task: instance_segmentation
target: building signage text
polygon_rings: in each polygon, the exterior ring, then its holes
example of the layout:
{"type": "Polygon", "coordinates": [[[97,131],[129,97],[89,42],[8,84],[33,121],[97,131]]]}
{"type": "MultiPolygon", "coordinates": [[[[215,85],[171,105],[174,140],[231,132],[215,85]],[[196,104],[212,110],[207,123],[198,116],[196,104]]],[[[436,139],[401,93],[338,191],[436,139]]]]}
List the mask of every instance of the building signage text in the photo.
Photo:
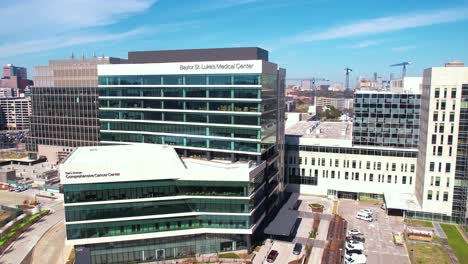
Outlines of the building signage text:
{"type": "Polygon", "coordinates": [[[181,71],[200,70],[225,70],[244,69],[253,69],[254,65],[255,64],[249,63],[222,63],[210,64],[197,63],[193,64],[182,64],[180,65],[180,69],[181,71]]]}
{"type": "Polygon", "coordinates": [[[90,178],[105,177],[120,176],[120,173],[97,173],[83,174],[83,172],[77,172],[74,171],[70,172],[65,172],[65,178],[69,179],[90,178]]]}

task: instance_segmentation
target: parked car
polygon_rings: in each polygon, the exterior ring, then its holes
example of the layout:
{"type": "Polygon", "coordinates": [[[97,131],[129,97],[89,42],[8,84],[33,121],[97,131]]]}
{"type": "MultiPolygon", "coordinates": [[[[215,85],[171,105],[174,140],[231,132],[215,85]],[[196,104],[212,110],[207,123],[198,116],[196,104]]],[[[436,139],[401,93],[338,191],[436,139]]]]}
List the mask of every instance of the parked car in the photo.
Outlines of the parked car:
{"type": "Polygon", "coordinates": [[[345,245],[345,249],[348,251],[358,251],[354,253],[361,253],[364,249],[364,245],[363,243],[355,244],[354,244],[347,242],[345,245]]]}
{"type": "Polygon", "coordinates": [[[295,255],[300,255],[302,250],[302,244],[298,243],[297,242],[294,246],[293,253],[295,255]]]}
{"type": "Polygon", "coordinates": [[[349,236],[349,234],[346,239],[349,240],[353,240],[361,242],[365,242],[365,237],[362,235],[353,235],[349,236]]]}
{"type": "Polygon", "coordinates": [[[272,263],[275,261],[279,254],[279,252],[275,250],[271,250],[267,257],[267,262],[272,263]]]}
{"type": "Polygon", "coordinates": [[[366,256],[362,254],[358,254],[354,253],[352,254],[346,254],[345,257],[345,264],[365,264],[367,260],[366,256]]]}
{"type": "Polygon", "coordinates": [[[348,235],[362,235],[362,233],[357,229],[352,229],[347,231],[348,235]]]}
{"type": "Polygon", "coordinates": [[[367,221],[372,222],[373,220],[372,216],[370,214],[362,212],[359,212],[356,216],[357,219],[363,220],[367,221]]]}
{"type": "Polygon", "coordinates": [[[362,209],[358,212],[362,212],[367,213],[371,215],[373,214],[373,210],[369,208],[365,209],[362,209]]]}

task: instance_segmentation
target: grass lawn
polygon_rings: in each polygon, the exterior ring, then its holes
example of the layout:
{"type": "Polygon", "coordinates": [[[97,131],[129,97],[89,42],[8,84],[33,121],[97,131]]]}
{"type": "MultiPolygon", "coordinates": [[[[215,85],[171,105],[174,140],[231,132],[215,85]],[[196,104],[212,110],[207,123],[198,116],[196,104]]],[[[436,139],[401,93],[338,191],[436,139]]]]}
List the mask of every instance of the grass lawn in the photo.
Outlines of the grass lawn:
{"type": "Polygon", "coordinates": [[[223,254],[219,254],[218,257],[221,258],[228,258],[237,259],[241,257],[238,254],[234,253],[221,253],[223,254]]]}
{"type": "MultiPolygon", "coordinates": [[[[439,245],[435,245],[423,243],[415,243],[410,246],[410,248],[413,248],[416,262],[416,264],[449,264],[451,263],[449,258],[443,247],[439,245]]],[[[411,251],[409,254],[411,255],[411,251]]]]}
{"type": "Polygon", "coordinates": [[[28,217],[23,220],[17,225],[10,230],[7,234],[0,239],[0,246],[2,246],[9,238],[13,237],[18,230],[25,226],[38,217],[44,214],[48,213],[48,210],[44,210],[34,215],[28,217]]]}
{"type": "Polygon", "coordinates": [[[459,232],[455,225],[445,224],[441,224],[441,226],[447,236],[448,240],[448,243],[454,252],[460,263],[464,263],[463,262],[468,260],[468,245],[465,241],[461,234],[459,232]]]}
{"type": "Polygon", "coordinates": [[[422,227],[433,228],[433,226],[432,222],[420,220],[405,219],[405,222],[409,224],[413,224],[413,225],[422,227]]]}

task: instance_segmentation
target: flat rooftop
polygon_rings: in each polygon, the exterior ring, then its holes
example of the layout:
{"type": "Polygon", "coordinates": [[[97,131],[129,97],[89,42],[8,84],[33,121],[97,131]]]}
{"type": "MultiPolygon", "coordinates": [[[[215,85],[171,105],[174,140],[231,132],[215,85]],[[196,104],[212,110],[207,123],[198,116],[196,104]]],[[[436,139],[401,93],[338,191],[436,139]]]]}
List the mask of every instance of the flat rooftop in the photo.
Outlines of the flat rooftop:
{"type": "Polygon", "coordinates": [[[213,160],[203,160],[188,158],[180,158],[172,146],[152,144],[135,144],[133,145],[99,146],[97,147],[78,147],[60,166],[60,175],[63,183],[68,184],[107,182],[142,181],[151,180],[195,180],[218,181],[249,181],[250,177],[250,172],[258,167],[251,162],[241,161],[232,163],[227,161],[213,160]]]}
{"type": "Polygon", "coordinates": [[[261,60],[268,61],[268,51],[257,47],[240,47],[238,48],[223,48],[201,49],[164,50],[150,51],[134,51],[128,52],[128,63],[132,64],[143,63],[159,63],[182,62],[214,61],[224,61],[247,60],[261,60]]]}
{"type": "Polygon", "coordinates": [[[421,211],[421,207],[414,193],[407,193],[389,192],[385,192],[384,195],[385,202],[388,209],[396,209],[412,211],[421,211]]]}
{"type": "Polygon", "coordinates": [[[352,140],[352,122],[330,122],[308,121],[300,121],[288,128],[287,127],[285,132],[286,136],[297,136],[305,138],[330,139],[352,140]]]}

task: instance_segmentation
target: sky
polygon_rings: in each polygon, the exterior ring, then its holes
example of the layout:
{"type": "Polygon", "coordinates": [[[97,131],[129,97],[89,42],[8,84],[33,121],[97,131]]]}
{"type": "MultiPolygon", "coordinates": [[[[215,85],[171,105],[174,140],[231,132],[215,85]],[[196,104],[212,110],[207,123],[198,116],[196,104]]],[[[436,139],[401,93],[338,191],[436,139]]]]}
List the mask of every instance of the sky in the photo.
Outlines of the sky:
{"type": "Polygon", "coordinates": [[[391,0],[385,1],[297,0],[111,0],[0,0],[0,16],[3,22],[0,39],[0,65],[10,63],[28,68],[28,73],[33,76],[33,66],[47,65],[48,60],[69,58],[72,52],[77,56],[101,55],[127,58],[127,51],[260,46],[269,51],[271,61],[287,69],[287,78],[324,78],[333,82],[344,82],[345,77],[344,68],[349,67],[353,70],[349,78],[354,79],[360,76],[372,77],[375,71],[381,77],[388,78],[392,72],[396,78],[401,75],[401,69],[389,65],[406,61],[412,62],[407,71],[407,76],[421,76],[424,68],[440,66],[449,61],[460,60],[468,63],[468,0],[391,0]]]}

